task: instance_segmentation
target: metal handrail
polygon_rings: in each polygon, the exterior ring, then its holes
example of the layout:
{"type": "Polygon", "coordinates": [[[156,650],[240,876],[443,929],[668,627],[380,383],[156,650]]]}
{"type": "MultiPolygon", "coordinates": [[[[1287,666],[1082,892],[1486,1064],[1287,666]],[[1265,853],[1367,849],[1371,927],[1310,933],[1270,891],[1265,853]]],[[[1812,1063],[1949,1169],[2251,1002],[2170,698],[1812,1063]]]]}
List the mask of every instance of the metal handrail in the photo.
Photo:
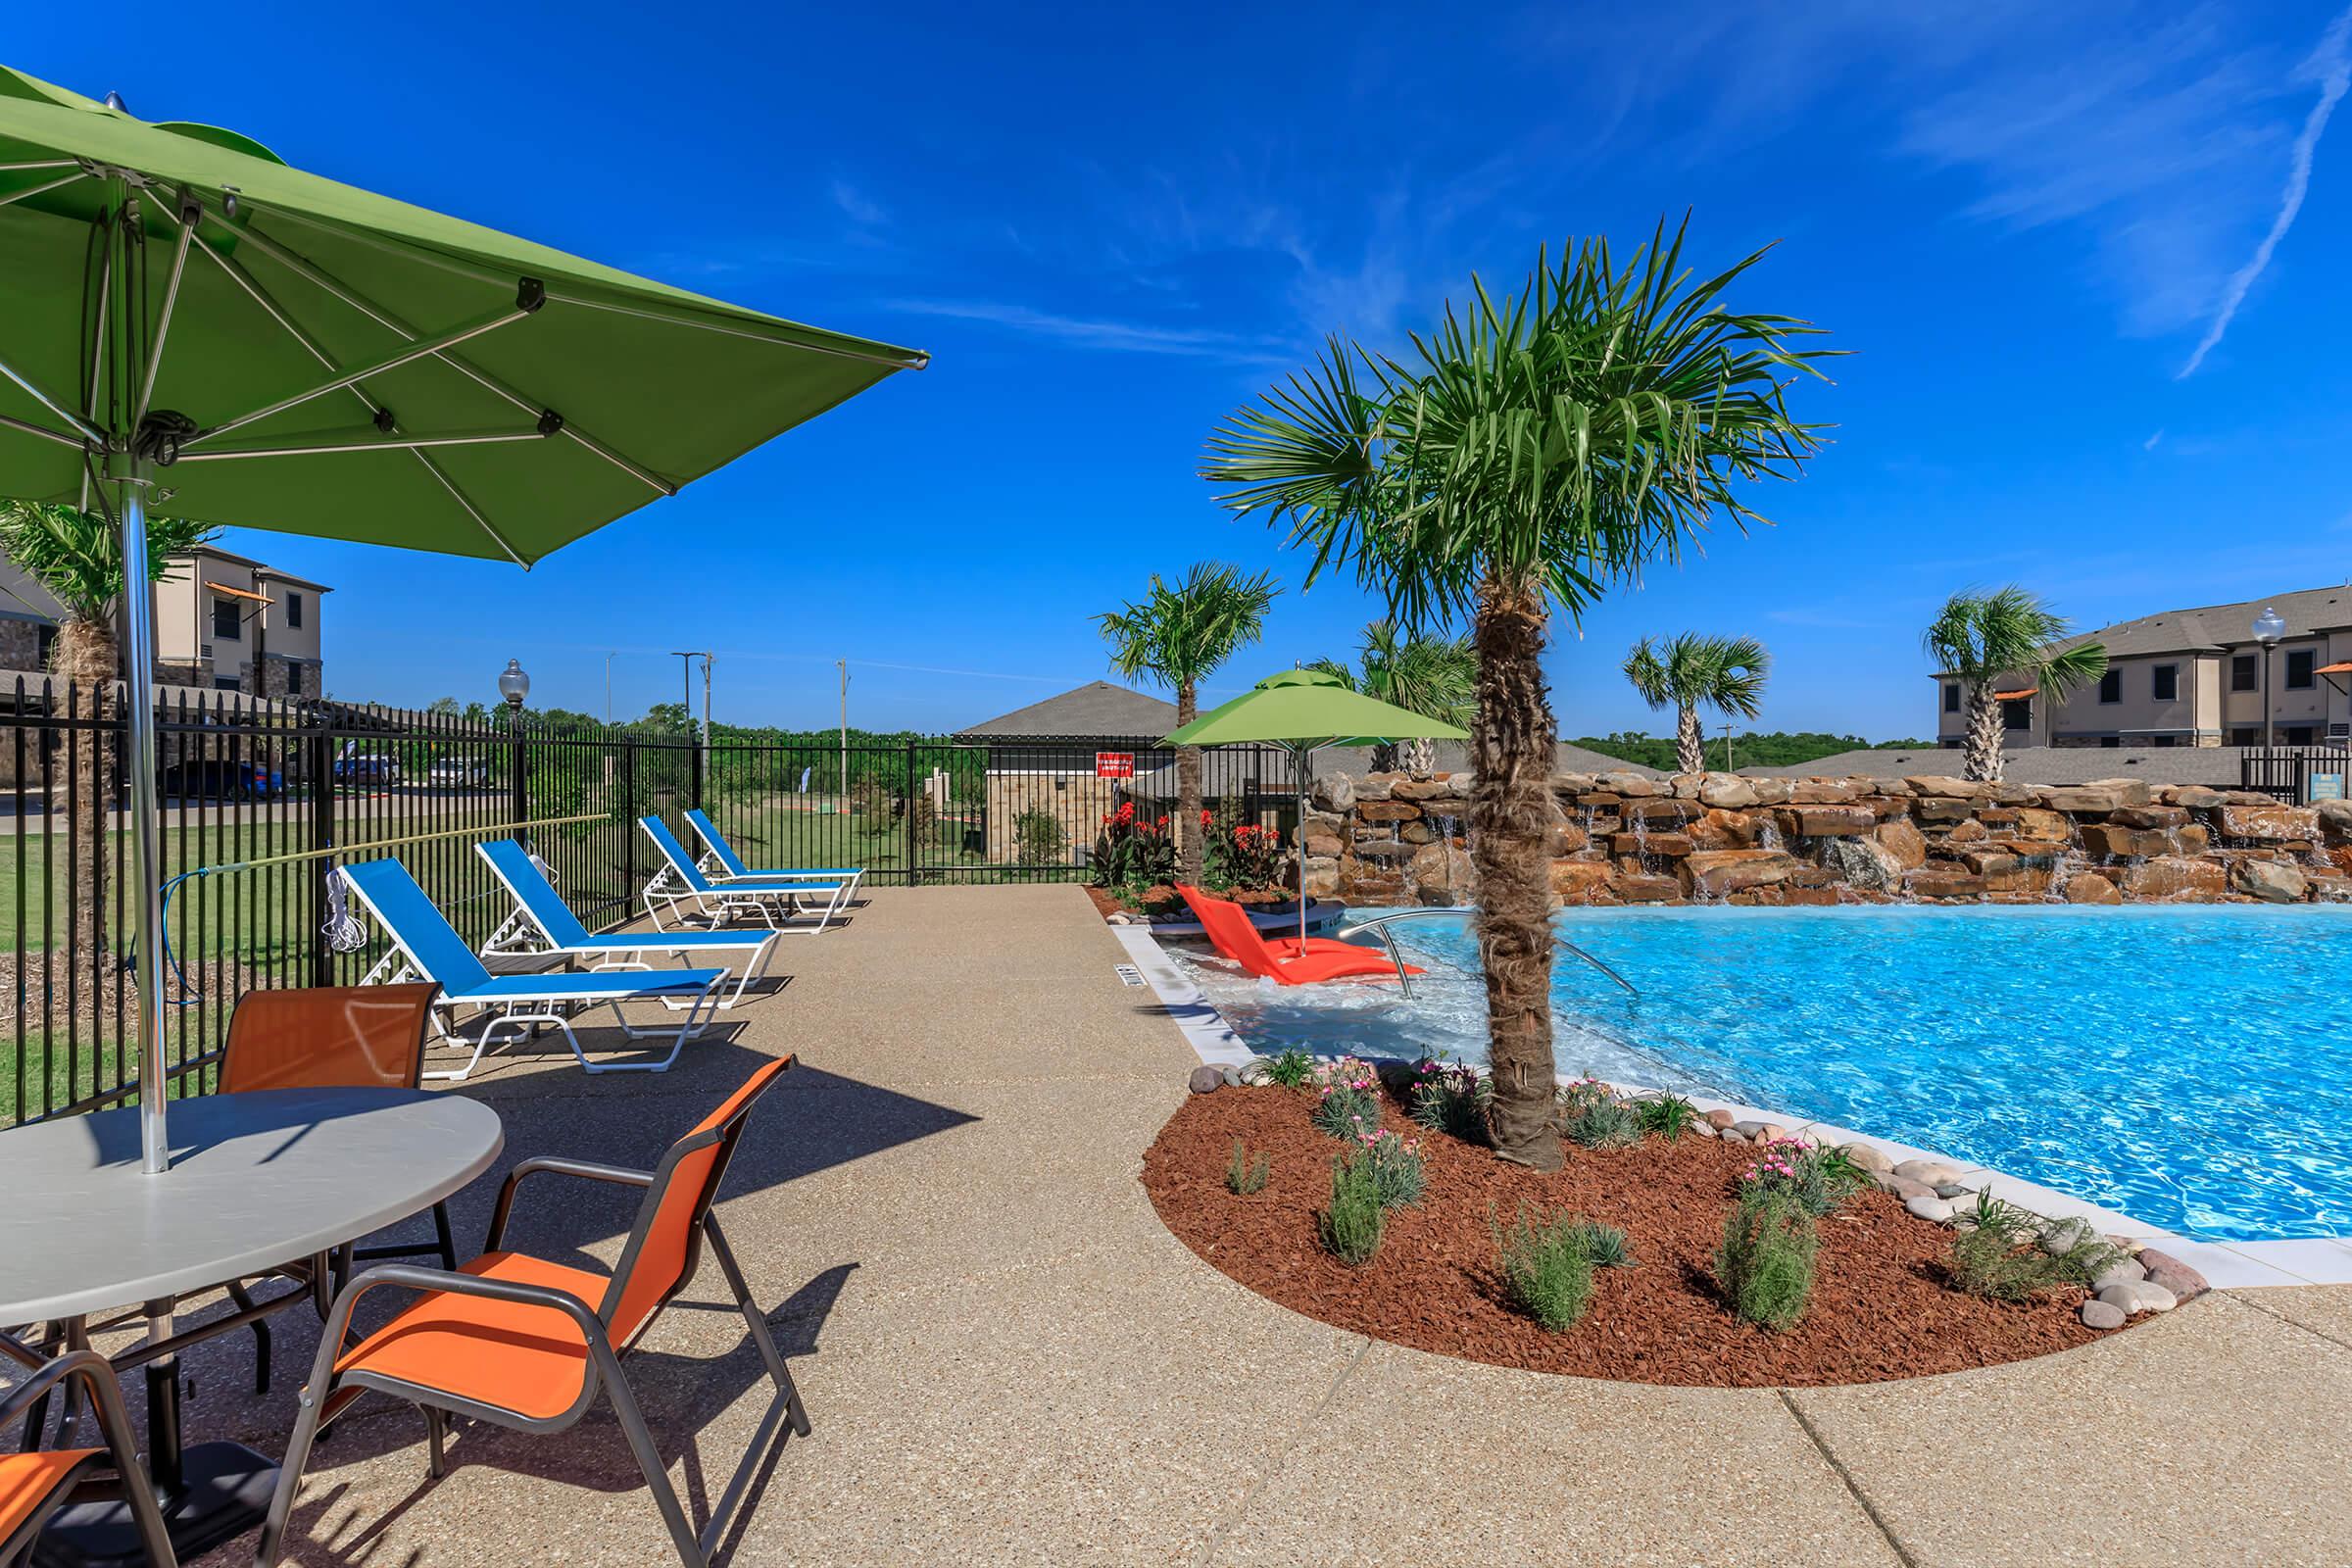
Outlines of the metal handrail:
{"type": "MultiPolygon", "coordinates": [[[[1392,933],[1386,928],[1393,923],[1404,919],[1466,915],[1469,911],[1457,907],[1434,906],[1397,911],[1348,927],[1347,936],[1361,931],[1377,931],[1382,938],[1396,968],[1402,994],[1408,1001],[1412,995],[1404,964],[1392,933]]],[[[1639,997],[1640,991],[1612,966],[1567,939],[1554,933],[1555,944],[1583,960],[1616,983],[1631,995],[1639,997]]]]}

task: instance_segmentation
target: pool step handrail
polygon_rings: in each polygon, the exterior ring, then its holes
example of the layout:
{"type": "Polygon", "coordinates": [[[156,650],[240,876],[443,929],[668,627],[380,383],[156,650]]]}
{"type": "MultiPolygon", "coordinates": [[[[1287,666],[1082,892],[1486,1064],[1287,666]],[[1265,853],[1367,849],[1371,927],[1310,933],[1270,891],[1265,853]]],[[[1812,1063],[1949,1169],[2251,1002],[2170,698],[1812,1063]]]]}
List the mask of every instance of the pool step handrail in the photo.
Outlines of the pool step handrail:
{"type": "MultiPolygon", "coordinates": [[[[1393,960],[1396,963],[1403,996],[1408,999],[1412,996],[1409,980],[1404,977],[1402,959],[1389,926],[1399,920],[1444,916],[1464,917],[1473,911],[1453,906],[1424,906],[1391,912],[1348,927],[1343,936],[1350,936],[1359,931],[1376,931],[1382,938],[1393,960]]],[[[1639,990],[1613,967],[1564,937],[1554,934],[1555,943],[1609,978],[1631,995],[1639,997],[1639,990]]]]}

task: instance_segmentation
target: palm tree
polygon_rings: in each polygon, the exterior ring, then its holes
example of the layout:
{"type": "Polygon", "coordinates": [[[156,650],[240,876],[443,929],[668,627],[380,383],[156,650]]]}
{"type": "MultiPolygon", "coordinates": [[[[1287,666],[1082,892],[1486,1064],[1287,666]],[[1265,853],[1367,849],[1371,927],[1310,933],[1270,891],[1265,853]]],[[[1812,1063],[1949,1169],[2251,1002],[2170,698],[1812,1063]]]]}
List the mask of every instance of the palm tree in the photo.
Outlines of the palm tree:
{"type": "Polygon", "coordinates": [[[1408,627],[1470,618],[1479,662],[1470,820],[1480,898],[1477,924],[1490,1020],[1491,1132],[1502,1157],[1548,1169],[1562,1162],[1553,1121],[1549,844],[1556,808],[1549,788],[1556,735],[1541,663],[1553,606],[1574,617],[1647,562],[1674,561],[1719,513],[1742,527],[1755,515],[1734,494],[1737,481],[1793,476],[1819,446],[1821,427],[1791,417],[1785,387],[1830,351],[1793,346],[1820,329],[1790,318],[1730,313],[1717,300],[1763,253],[1697,282],[1681,269],[1682,236],[1662,228],[1622,269],[1600,239],[1571,249],[1554,268],[1544,257],[1521,291],[1497,300],[1474,279],[1472,299],[1400,360],[1334,339],[1316,364],[1239,411],[1211,436],[1204,472],[1239,514],[1262,513],[1316,552],[1313,571],[1348,563],[1408,627]]]}
{"type": "MultiPolygon", "coordinates": [[[[66,505],[11,501],[0,503],[0,552],[56,599],[64,611],[50,653],[50,672],[63,678],[80,712],[98,717],[107,688],[122,672],[113,615],[126,584],[118,531],[109,519],[66,505]]],[[[106,830],[113,770],[112,748],[103,729],[87,726],[74,731],[71,770],[90,816],[76,836],[74,877],[79,905],[93,923],[92,940],[105,945],[104,885],[111,836],[106,830]]],[[[149,581],[163,581],[170,575],[173,560],[210,541],[217,531],[183,519],[157,517],[148,519],[149,581]]]]}
{"type": "MultiPolygon", "coordinates": [[[[1246,577],[1238,566],[1219,563],[1200,563],[1172,588],[1154,573],[1145,599],[1098,617],[1102,636],[1110,643],[1112,667],[1124,677],[1148,676],[1175,690],[1179,727],[1198,716],[1198,685],[1241,648],[1260,639],[1271,601],[1280,591],[1268,573],[1246,577]]],[[[1179,808],[1175,824],[1179,878],[1197,884],[1201,875],[1202,838],[1200,821],[1201,795],[1200,750],[1186,746],[1178,752],[1179,808]]]]}
{"type": "Polygon", "coordinates": [[[1923,647],[1942,671],[1957,677],[1965,689],[1964,777],[1973,780],[1999,782],[2003,775],[2003,704],[1999,691],[2003,677],[2014,678],[2054,704],[2073,690],[2102,677],[2108,659],[2102,644],[2085,640],[2067,644],[2071,624],[2024,587],[2013,584],[1989,591],[1966,588],[1950,597],[1923,635],[1923,647]]]}
{"type": "Polygon", "coordinates": [[[1703,735],[1697,710],[1706,707],[1750,719],[1757,717],[1770,656],[1756,639],[1711,637],[1686,631],[1661,646],[1646,636],[1629,652],[1622,670],[1642,700],[1654,710],[1673,706],[1677,714],[1677,752],[1680,771],[1690,774],[1704,769],[1703,735]]]}
{"type": "MultiPolygon", "coordinates": [[[[1475,718],[1477,659],[1469,639],[1401,631],[1392,619],[1367,624],[1360,645],[1361,674],[1341,661],[1317,660],[1310,667],[1335,675],[1349,687],[1396,707],[1468,729],[1475,718]]],[[[1406,770],[1425,773],[1435,769],[1435,742],[1423,738],[1375,746],[1373,763],[1375,771],[1395,771],[1400,763],[1406,770]]]]}

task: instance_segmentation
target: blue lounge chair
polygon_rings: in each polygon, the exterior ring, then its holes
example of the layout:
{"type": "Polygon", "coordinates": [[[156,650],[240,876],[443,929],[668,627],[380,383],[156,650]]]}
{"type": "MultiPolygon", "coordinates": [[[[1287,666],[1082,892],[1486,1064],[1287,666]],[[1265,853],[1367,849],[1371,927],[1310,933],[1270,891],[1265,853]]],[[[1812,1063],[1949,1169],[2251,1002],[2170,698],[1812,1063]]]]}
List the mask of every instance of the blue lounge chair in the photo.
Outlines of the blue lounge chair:
{"type": "Polygon", "coordinates": [[[679,969],[627,974],[572,973],[492,976],[398,860],[381,858],[344,864],[338,873],[390,938],[392,949],[363,979],[364,984],[424,979],[442,988],[435,1008],[452,1018],[444,1033],[462,1049],[467,1044],[454,1024],[457,1007],[479,1006],[483,1021],[468,1061],[461,1069],[423,1073],[424,1078],[463,1080],[476,1067],[499,1028],[514,1027],[517,1038],[527,1037],[530,1024],[550,1024],[560,1029],[585,1072],[665,1071],[683,1048],[709,1022],[727,972],[723,969],[679,969]],[[673,1035],[670,1053],[659,1062],[591,1062],[579,1045],[565,1008],[610,1004],[624,1033],[631,1039],[673,1035]],[[658,1001],[685,1015],[676,1028],[638,1029],[619,1014],[621,1002],[658,1001]]]}
{"type": "Polygon", "coordinates": [[[744,879],[716,882],[703,871],[659,815],[640,817],[640,827],[652,839],[663,862],[643,891],[644,906],[657,930],[664,928],[664,909],[675,919],[696,913],[713,926],[739,915],[763,920],[772,931],[810,934],[823,931],[846,907],[851,885],[846,882],[744,879]]]}
{"type": "Polygon", "coordinates": [[[749,868],[728,841],[699,808],[686,812],[687,821],[706,849],[697,865],[709,876],[719,882],[742,879],[824,882],[843,881],[848,884],[848,897],[855,899],[862,876],[863,867],[801,868],[749,868]]]}
{"type": "Polygon", "coordinates": [[[515,902],[515,910],[482,949],[483,954],[554,951],[593,961],[595,971],[651,970],[646,954],[673,954],[683,962],[736,954],[740,972],[735,985],[718,1005],[728,1009],[741,1000],[751,980],[762,976],[779,933],[773,931],[632,932],[589,933],[549,880],[541,862],[519,843],[509,838],[479,842],[475,848],[515,902]]]}

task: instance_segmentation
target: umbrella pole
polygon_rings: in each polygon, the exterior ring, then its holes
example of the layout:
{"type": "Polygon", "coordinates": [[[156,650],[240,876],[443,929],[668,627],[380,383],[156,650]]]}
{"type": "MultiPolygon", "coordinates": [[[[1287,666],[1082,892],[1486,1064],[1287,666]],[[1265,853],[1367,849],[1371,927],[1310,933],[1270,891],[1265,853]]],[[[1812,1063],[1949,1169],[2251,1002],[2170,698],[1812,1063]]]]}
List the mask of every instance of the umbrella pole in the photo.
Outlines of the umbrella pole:
{"type": "Polygon", "coordinates": [[[1297,854],[1298,865],[1298,933],[1299,951],[1302,956],[1306,951],[1307,933],[1305,871],[1305,828],[1307,824],[1308,791],[1308,755],[1305,747],[1294,748],[1298,806],[1297,854]]]}
{"type": "Polygon", "coordinates": [[[132,458],[119,483],[121,544],[125,569],[122,609],[126,631],[124,642],[124,766],[128,776],[132,936],[136,984],[142,1165],[148,1175],[167,1171],[171,1157],[167,1127],[168,1087],[165,1064],[159,880],[160,862],[153,682],[154,670],[153,587],[144,566],[147,557],[146,493],[149,483],[147,465],[132,458]]]}

